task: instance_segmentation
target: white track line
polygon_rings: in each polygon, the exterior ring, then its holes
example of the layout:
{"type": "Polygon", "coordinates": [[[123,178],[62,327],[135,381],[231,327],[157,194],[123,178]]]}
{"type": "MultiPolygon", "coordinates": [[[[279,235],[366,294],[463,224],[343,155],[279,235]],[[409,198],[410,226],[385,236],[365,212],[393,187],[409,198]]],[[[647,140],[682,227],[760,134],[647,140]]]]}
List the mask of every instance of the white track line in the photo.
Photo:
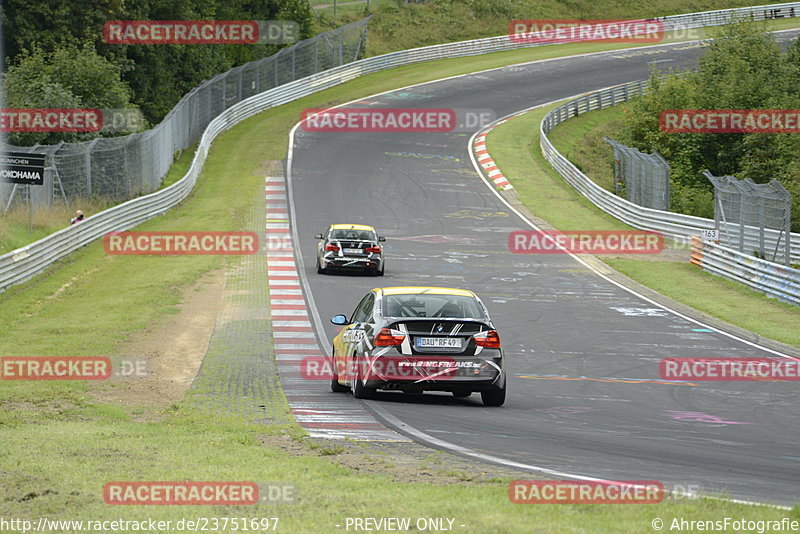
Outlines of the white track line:
{"type": "MultiPolygon", "coordinates": [[[[602,481],[602,479],[576,474],[551,470],[543,467],[513,461],[478,452],[468,448],[433,437],[407,424],[388,413],[376,403],[360,401],[398,431],[414,437],[420,441],[441,449],[493,463],[530,471],[544,473],[571,479],[590,481],[602,481]]],[[[654,48],[696,42],[700,40],[691,40],[679,42],[632,48],[627,48],[531,61],[428,81],[389,90],[363,97],[329,108],[334,109],[388,93],[439,82],[507,68],[513,66],[525,65],[604,54],[618,53],[623,50],[634,50],[654,48]]],[[[607,281],[675,315],[747,344],[786,358],[795,359],[791,357],[707,325],[660,304],[609,278],[595,269],[573,254],[569,255],[607,281]]],[[[292,185],[292,167],[295,133],[304,121],[299,121],[292,128],[289,135],[286,178],[288,197],[287,201],[290,206],[291,231],[296,250],[300,250],[292,185]]],[[[331,351],[331,344],[324,334],[324,328],[306,276],[301,253],[297,253],[295,259],[298,265],[298,271],[319,337],[320,343],[329,355],[331,351]]],[[[490,190],[523,221],[534,229],[538,228],[503,198],[487,181],[483,173],[478,170],[478,174],[490,190]]],[[[772,504],[730,499],[720,499],[726,502],[771,507],[788,510],[792,508],[772,504]]],[[[467,146],[473,166],[480,167],[475,160],[471,149],[474,138],[487,127],[483,127],[471,137],[467,146]]],[[[505,120],[514,115],[564,100],[560,99],[517,112],[496,121],[505,120]]],[[[799,30],[792,29],[772,33],[779,33],[799,30]]]]}

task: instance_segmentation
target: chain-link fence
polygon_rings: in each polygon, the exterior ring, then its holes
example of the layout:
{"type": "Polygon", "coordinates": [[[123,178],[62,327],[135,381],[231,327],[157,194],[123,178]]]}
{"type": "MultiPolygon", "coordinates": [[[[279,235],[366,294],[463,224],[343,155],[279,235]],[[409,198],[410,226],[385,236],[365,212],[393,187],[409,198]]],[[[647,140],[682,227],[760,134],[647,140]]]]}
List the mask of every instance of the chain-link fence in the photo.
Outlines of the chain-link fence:
{"type": "Polygon", "coordinates": [[[614,151],[614,181],[615,193],[638,205],[659,210],[669,211],[670,201],[670,167],[667,161],[658,153],[648,154],[640,152],[637,148],[628,147],[604,136],[604,140],[612,146],[614,151]]]}
{"type": "MultiPolygon", "coordinates": [[[[299,42],[273,55],[232,69],[205,82],[185,95],[158,125],[147,131],[119,137],[99,138],[84,142],[30,147],[0,146],[2,150],[47,154],[48,166],[54,167],[68,199],[98,197],[121,201],[157,190],[171,165],[176,152],[190,147],[199,137],[212,119],[233,105],[251,96],[298,79],[359,59],[363,54],[366,42],[367,18],[299,42]]],[[[13,189],[12,184],[0,184],[0,210],[9,202],[13,189]]],[[[32,195],[34,203],[59,198],[60,190],[56,182],[56,195],[32,195]]],[[[14,193],[14,202],[23,201],[26,195],[14,193]]]]}
{"type": "Polygon", "coordinates": [[[753,254],[761,258],[790,265],[790,249],[791,198],[789,193],[778,181],[773,180],[765,184],[757,184],[750,179],[739,180],[731,176],[715,177],[707,170],[702,173],[714,185],[715,226],[720,230],[720,238],[724,245],[744,253],[753,254]],[[779,231],[779,236],[773,247],[767,247],[765,243],[765,229],[773,229],[779,231]]]}

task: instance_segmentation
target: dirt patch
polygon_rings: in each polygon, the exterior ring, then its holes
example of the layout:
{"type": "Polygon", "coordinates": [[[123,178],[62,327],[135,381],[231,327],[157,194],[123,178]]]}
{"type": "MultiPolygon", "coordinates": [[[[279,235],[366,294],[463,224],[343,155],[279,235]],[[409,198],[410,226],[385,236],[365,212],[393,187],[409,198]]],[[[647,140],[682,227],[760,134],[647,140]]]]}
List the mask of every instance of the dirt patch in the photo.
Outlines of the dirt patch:
{"type": "Polygon", "coordinates": [[[223,304],[225,270],[219,270],[205,275],[195,284],[183,291],[183,301],[179,306],[179,313],[155,324],[151,327],[135,334],[132,339],[121,346],[112,359],[125,360],[129,372],[136,377],[126,378],[114,378],[105,383],[94,383],[90,394],[97,401],[115,403],[129,408],[140,407],[146,411],[137,418],[143,420],[153,420],[157,412],[179,402],[197,374],[208,347],[218,313],[223,304]]]}
{"type": "Polygon", "coordinates": [[[667,246],[661,252],[654,254],[606,254],[597,256],[600,260],[613,259],[625,259],[649,262],[662,262],[689,263],[690,251],[688,247],[671,247],[667,246]]]}
{"type": "Polygon", "coordinates": [[[519,478],[537,478],[518,470],[483,463],[427,447],[418,443],[366,442],[346,442],[341,444],[341,452],[330,459],[357,472],[372,473],[381,473],[391,476],[396,482],[421,482],[442,485],[460,484],[465,485],[495,483],[499,480],[519,478]]]}
{"type": "Polygon", "coordinates": [[[347,440],[328,440],[320,438],[310,438],[296,439],[287,434],[279,435],[262,435],[256,440],[262,445],[283,450],[295,456],[314,456],[321,457],[357,472],[368,474],[384,474],[390,476],[397,482],[422,482],[440,485],[495,483],[499,480],[507,480],[519,478],[539,478],[523,471],[482,463],[445,452],[432,449],[416,443],[398,442],[358,442],[347,440]]]}
{"type": "Polygon", "coordinates": [[[270,176],[274,175],[279,176],[284,176],[283,165],[283,160],[263,160],[254,172],[255,175],[260,176],[270,176]]]}

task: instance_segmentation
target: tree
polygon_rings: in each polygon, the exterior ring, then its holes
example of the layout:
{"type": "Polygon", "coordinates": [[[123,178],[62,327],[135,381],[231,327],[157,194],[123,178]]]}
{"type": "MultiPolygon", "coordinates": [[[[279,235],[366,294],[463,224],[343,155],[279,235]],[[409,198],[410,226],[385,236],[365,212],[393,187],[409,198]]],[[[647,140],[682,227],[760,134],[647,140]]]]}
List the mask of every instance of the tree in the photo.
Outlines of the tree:
{"type": "MultiPolygon", "coordinates": [[[[733,175],[739,178],[750,178],[760,184],[776,178],[792,193],[794,206],[800,204],[797,166],[800,161],[800,142],[795,134],[750,133],[746,134],[698,133],[670,133],[660,130],[659,119],[662,112],[669,109],[800,109],[800,44],[796,40],[785,53],[762,25],[739,23],[720,28],[715,39],[705,43],[705,54],[700,58],[698,70],[690,72],[661,72],[654,70],[650,77],[652,91],[634,101],[627,107],[625,120],[619,134],[619,141],[646,151],[658,151],[671,163],[672,193],[671,204],[676,210],[695,215],[708,216],[712,209],[712,185],[701,175],[704,168],[716,175],[733,175]]],[[[800,229],[800,220],[795,218],[794,229],[800,229]]]]}
{"type": "MultiPolygon", "coordinates": [[[[98,54],[92,46],[59,45],[54,51],[48,53],[37,48],[32,51],[20,53],[3,78],[7,108],[84,108],[117,109],[133,108],[130,88],[121,78],[120,68],[98,54]]],[[[52,144],[61,141],[70,142],[98,137],[98,133],[56,133],[37,132],[33,133],[13,133],[10,137],[10,143],[26,146],[33,144],[52,144]]]]}
{"type": "Polygon", "coordinates": [[[102,29],[105,21],[112,20],[294,20],[300,25],[300,39],[313,35],[313,16],[308,0],[149,0],[145,2],[126,2],[122,0],[98,0],[88,3],[63,0],[5,0],[0,13],[4,27],[3,36],[7,60],[11,65],[24,53],[40,50],[46,53],[88,42],[102,56],[119,68],[123,79],[134,92],[130,100],[137,104],[151,124],[159,123],[182,96],[202,82],[233,67],[277,52],[281,45],[117,45],[103,42],[102,29]]]}

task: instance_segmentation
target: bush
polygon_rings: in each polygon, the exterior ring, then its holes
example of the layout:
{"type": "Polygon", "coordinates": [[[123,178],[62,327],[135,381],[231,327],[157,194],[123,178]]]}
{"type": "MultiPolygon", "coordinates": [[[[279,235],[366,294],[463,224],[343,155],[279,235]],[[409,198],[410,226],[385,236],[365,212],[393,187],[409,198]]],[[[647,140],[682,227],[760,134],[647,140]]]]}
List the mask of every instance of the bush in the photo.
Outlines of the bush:
{"type": "Polygon", "coordinates": [[[617,140],[646,152],[657,151],[669,161],[672,169],[672,210],[706,217],[713,216],[713,200],[712,187],[702,173],[706,168],[714,175],[732,175],[740,179],[749,178],[758,183],[765,183],[772,179],[780,181],[792,194],[794,229],[800,229],[800,174],[797,170],[800,159],[800,142],[795,134],[777,134],[757,133],[741,134],[667,133],[660,129],[659,121],[662,111],[671,109],[800,109],[800,95],[797,91],[800,81],[800,44],[796,40],[786,53],[782,51],[771,34],[762,25],[739,23],[720,28],[714,41],[705,42],[706,53],[700,60],[698,70],[691,72],[662,72],[654,70],[651,75],[652,91],[630,103],[617,140]]]}

